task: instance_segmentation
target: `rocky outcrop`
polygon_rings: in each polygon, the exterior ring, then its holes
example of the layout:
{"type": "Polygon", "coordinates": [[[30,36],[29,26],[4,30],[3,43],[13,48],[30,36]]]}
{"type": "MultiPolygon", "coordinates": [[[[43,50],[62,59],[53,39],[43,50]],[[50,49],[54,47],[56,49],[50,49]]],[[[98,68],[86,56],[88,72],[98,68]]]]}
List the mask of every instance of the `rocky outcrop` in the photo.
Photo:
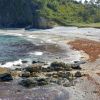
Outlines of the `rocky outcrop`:
{"type": "Polygon", "coordinates": [[[35,13],[35,9],[36,11],[38,8],[34,6],[37,4],[33,4],[32,0],[0,0],[0,28],[18,28],[25,27],[26,29],[35,28],[40,28],[44,29],[46,28],[50,28],[50,24],[48,24],[48,20],[45,18],[35,13]]]}
{"type": "Polygon", "coordinates": [[[32,24],[32,20],[33,18],[31,4],[31,0],[0,0],[0,27],[24,27],[28,25],[32,24]]]}

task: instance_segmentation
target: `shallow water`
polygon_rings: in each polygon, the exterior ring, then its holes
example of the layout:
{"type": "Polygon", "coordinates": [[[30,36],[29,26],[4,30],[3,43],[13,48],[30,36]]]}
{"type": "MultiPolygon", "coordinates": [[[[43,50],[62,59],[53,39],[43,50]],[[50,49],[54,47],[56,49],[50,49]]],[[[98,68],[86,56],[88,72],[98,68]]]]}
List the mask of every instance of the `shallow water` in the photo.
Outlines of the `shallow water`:
{"type": "Polygon", "coordinates": [[[57,44],[53,44],[44,42],[42,42],[42,44],[40,39],[34,39],[31,41],[28,40],[24,37],[15,36],[9,35],[0,35],[0,62],[4,62],[15,61],[20,59],[31,58],[31,59],[38,58],[42,58],[43,56],[45,57],[59,53],[62,53],[63,49],[60,48],[57,44]]]}

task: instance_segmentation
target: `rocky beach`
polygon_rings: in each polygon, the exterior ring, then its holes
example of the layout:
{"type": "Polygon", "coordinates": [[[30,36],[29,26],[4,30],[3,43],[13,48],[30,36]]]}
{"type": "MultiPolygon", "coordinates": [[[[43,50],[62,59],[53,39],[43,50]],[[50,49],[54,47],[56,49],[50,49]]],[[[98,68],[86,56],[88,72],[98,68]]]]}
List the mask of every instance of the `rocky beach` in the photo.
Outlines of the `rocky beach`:
{"type": "Polygon", "coordinates": [[[3,100],[22,100],[20,99],[29,100],[83,100],[99,100],[100,98],[100,43],[100,29],[92,28],[87,28],[67,27],[55,27],[51,29],[40,30],[32,29],[28,30],[22,29],[1,29],[0,32],[0,99],[3,100]]]}

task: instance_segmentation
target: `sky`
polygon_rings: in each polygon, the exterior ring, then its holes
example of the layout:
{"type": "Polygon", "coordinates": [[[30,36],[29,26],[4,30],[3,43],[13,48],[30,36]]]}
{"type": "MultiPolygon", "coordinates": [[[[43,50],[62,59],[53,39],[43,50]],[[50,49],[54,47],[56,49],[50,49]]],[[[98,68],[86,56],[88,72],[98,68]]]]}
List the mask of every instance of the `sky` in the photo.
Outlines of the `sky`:
{"type": "MultiPolygon", "coordinates": [[[[75,1],[80,1],[84,2],[85,0],[77,0],[75,1]]],[[[89,1],[91,0],[86,0],[88,1],[89,1]]]]}

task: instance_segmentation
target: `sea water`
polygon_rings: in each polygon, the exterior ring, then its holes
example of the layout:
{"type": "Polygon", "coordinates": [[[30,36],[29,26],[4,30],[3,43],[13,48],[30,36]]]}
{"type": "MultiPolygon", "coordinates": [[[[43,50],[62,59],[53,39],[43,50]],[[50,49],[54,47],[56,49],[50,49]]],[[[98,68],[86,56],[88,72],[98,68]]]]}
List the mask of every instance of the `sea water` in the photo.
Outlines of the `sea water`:
{"type": "Polygon", "coordinates": [[[28,41],[25,39],[21,37],[8,35],[0,35],[0,62],[17,61],[16,60],[24,58],[27,56],[28,56],[28,52],[33,50],[34,46],[34,44],[33,44],[29,41],[28,41]]]}

